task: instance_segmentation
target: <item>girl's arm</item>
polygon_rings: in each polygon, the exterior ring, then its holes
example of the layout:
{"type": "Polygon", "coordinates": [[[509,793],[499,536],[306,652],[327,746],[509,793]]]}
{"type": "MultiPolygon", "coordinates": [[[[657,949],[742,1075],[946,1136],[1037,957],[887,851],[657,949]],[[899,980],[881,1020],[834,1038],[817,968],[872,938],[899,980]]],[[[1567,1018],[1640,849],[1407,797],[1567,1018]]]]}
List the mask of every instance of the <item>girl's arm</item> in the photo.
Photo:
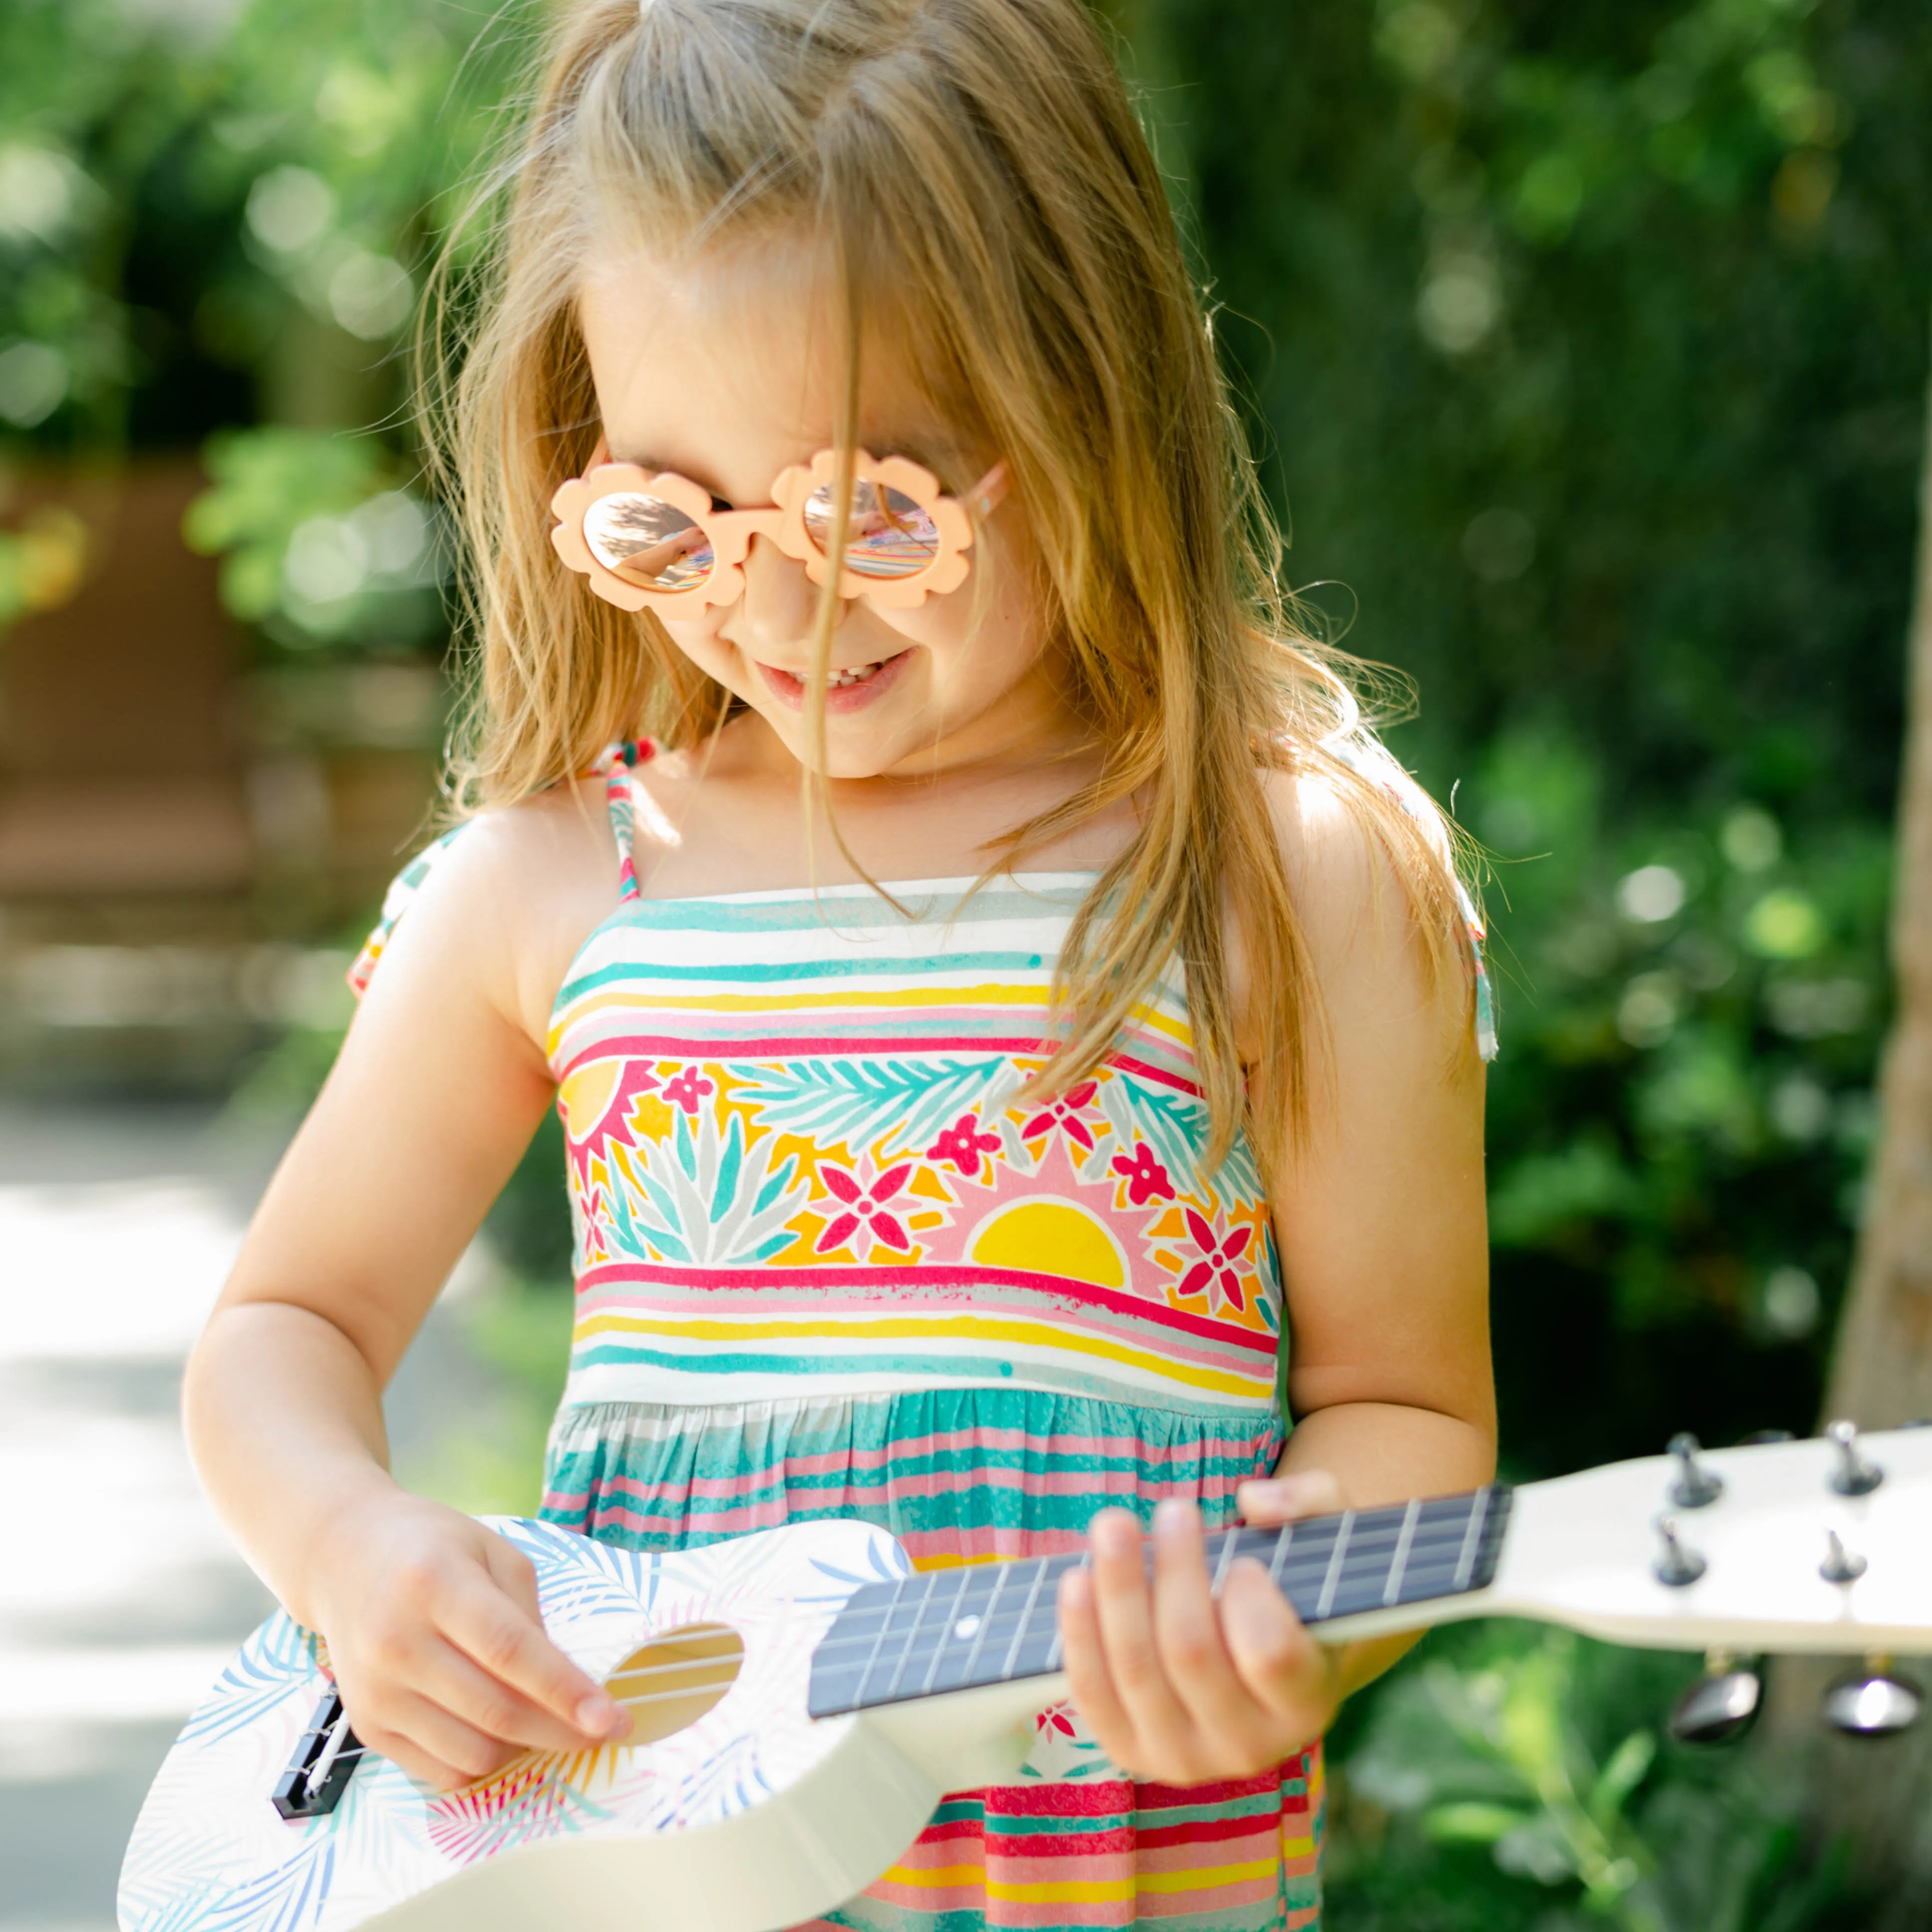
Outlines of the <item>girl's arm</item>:
{"type": "Polygon", "coordinates": [[[393,935],[322,1094],[280,1163],[188,1369],[183,1405],[190,1444],[205,1488],[250,1563],[292,1616],[322,1633],[350,1717],[362,1741],[415,1774],[444,1786],[494,1769],[522,1744],[574,1750],[607,1736],[623,1714],[543,1635],[531,1566],[500,1538],[455,1510],[408,1494],[391,1478],[380,1394],[554,1095],[539,1042],[569,952],[611,903],[616,867],[601,820],[581,818],[569,793],[476,821],[446,849],[393,935]]]}
{"type": "MultiPolygon", "coordinates": [[[[1272,1180],[1269,1196],[1283,1275],[1294,1430],[1274,1480],[1244,1484],[1240,1501],[1249,1522],[1270,1526],[1300,1515],[1474,1488],[1494,1473],[1496,1426],[1487,1327],[1487,1255],[1482,1139],[1484,1074],[1470,1028],[1467,980],[1453,968],[1432,990],[1401,890],[1351,815],[1318,787],[1303,782],[1283,845],[1326,1016],[1329,1050],[1310,1055],[1317,1076],[1310,1134],[1272,1180]]],[[[1104,1750],[1138,1775],[1180,1784],[1255,1772],[1291,1754],[1324,1729],[1342,1697],[1384,1669],[1414,1640],[1396,1636],[1328,1650],[1314,1642],[1258,1564],[1234,1564],[1217,1603],[1209,1594],[1198,1511],[1172,1502],[1156,1511],[1154,1587],[1144,1582],[1139,1532],[1124,1510],[1095,1519],[1091,1572],[1070,1572],[1061,1586],[1065,1656],[1076,1700],[1104,1750]]]]}

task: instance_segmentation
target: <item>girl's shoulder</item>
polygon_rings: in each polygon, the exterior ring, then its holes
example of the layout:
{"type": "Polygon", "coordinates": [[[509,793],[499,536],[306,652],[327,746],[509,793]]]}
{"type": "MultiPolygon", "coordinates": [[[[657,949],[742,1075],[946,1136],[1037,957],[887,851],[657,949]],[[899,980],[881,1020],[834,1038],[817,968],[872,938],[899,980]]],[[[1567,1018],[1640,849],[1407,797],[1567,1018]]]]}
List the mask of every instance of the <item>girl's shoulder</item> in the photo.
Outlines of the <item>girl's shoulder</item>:
{"type": "Polygon", "coordinates": [[[442,830],[403,866],[387,889],[378,920],[348,971],[349,983],[359,998],[367,994],[385,959],[395,950],[434,950],[442,962],[460,961],[498,1003],[541,1039],[557,984],[586,938],[616,907],[625,889],[628,842],[620,854],[613,797],[624,788],[610,768],[622,754],[614,747],[592,772],[512,803],[482,808],[442,830]]]}
{"type": "Polygon", "coordinates": [[[1480,1058],[1492,1059],[1497,1050],[1493,993],[1485,959],[1486,930],[1474,896],[1462,874],[1452,824],[1417,782],[1378,745],[1365,752],[1353,746],[1292,770],[1268,771],[1263,783],[1303,937],[1323,988],[1398,983],[1420,968],[1423,979],[1472,1030],[1480,1058]]]}

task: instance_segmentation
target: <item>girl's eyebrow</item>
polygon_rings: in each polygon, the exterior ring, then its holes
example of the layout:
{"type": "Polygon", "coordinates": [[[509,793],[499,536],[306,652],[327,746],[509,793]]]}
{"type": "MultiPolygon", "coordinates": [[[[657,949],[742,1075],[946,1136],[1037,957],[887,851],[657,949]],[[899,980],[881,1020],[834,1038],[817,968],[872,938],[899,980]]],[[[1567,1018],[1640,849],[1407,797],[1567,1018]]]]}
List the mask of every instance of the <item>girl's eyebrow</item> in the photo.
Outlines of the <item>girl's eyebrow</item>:
{"type": "MultiPolygon", "coordinates": [[[[930,432],[914,432],[904,434],[886,434],[861,439],[861,446],[880,460],[892,456],[902,457],[932,472],[943,484],[949,473],[958,470],[964,459],[950,440],[934,437],[930,432]]],[[[648,452],[629,454],[613,450],[611,460],[630,464],[652,475],[668,472],[683,476],[722,502],[730,500],[701,466],[682,465],[648,452]]],[[[807,460],[818,452],[807,452],[807,460]]]]}

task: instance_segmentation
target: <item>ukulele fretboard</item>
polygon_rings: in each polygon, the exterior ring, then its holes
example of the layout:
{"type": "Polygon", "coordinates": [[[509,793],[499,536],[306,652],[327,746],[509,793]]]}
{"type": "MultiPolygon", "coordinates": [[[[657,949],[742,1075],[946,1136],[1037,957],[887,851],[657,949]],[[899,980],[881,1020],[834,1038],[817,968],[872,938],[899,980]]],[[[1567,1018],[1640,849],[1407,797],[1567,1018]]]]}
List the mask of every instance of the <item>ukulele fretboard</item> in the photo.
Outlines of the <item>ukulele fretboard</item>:
{"type": "MultiPolygon", "coordinates": [[[[1056,1610],[1059,1576],[1086,1560],[1081,1552],[1047,1558],[919,1573],[892,1583],[866,1586],[854,1594],[814,1654],[808,1706],[815,1718],[947,1692],[1052,1673],[1061,1667],[1056,1610]]],[[[1257,1558],[1307,1624],[1459,1594],[1486,1586],[1493,1576],[1510,1506],[1508,1486],[1494,1484],[1469,1493],[1300,1521],[1276,1531],[1241,1528],[1210,1536],[1206,1546],[1216,1588],[1238,1556],[1257,1558]]]]}

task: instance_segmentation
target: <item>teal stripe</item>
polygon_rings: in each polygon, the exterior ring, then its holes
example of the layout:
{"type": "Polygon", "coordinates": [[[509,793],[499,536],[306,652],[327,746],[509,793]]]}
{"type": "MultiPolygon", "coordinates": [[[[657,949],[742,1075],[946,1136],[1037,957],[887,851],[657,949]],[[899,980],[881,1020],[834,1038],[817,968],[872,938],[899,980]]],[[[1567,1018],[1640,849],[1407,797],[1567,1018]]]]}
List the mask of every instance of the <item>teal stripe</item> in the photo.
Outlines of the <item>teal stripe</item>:
{"type": "Polygon", "coordinates": [[[808,888],[780,898],[755,902],[700,898],[632,901],[604,929],[634,927],[650,930],[758,934],[819,928],[831,937],[862,927],[905,928],[909,923],[943,932],[955,926],[999,920],[1016,923],[1042,920],[1064,920],[1088,896],[1084,882],[1032,891],[992,886],[964,903],[958,893],[902,897],[915,915],[910,922],[867,888],[842,896],[835,888],[814,898],[808,888]],[[952,908],[942,919],[938,909],[952,908]]]}
{"type": "MultiPolygon", "coordinates": [[[[905,1353],[902,1344],[881,1346],[878,1353],[813,1355],[726,1352],[680,1354],[658,1351],[628,1342],[598,1345],[572,1352],[572,1374],[606,1364],[656,1369],[684,1375],[766,1376],[800,1387],[802,1393],[815,1376],[874,1376],[883,1373],[938,1382],[970,1381],[998,1385],[1016,1376],[1016,1364],[1001,1358],[905,1353]]],[[[1030,1366],[1028,1383],[1103,1400],[1120,1394],[1120,1382],[1106,1374],[1083,1372],[1055,1361],[1030,1366]]],[[[1208,1417],[1274,1414],[1271,1396],[1190,1402],[1164,1391],[1149,1402],[1174,1412],[1208,1417]]]]}
{"type": "Polygon", "coordinates": [[[1280,1805],[1276,1792],[1270,1790],[1241,1798],[1202,1804],[1136,1807],[1135,1819],[1156,1823],[1163,1827],[1279,1813],[1280,1805]]]}
{"type": "Polygon", "coordinates": [[[596,1529],[601,1511],[642,1510],[654,1522],[646,1531],[608,1526],[597,1532],[637,1546],[670,1546],[735,1532],[713,1526],[730,1512],[778,1502],[788,1520],[857,1516],[898,1533],[938,1537],[1003,1530],[1030,1535],[1078,1533],[1103,1502],[1124,1502],[1145,1518],[1162,1493],[1196,1493],[1216,1522],[1232,1517],[1234,1483],[1271,1463],[1281,1438],[1272,1412],[1245,1426],[1070,1395],[988,1388],[916,1390],[901,1395],[721,1405],[685,1412],[675,1405],[602,1404],[562,1411],[554,1434],[544,1478],[560,1521],[596,1529]],[[1021,1444],[984,1451],[970,1442],[909,1457],[893,1445],[990,1430],[1012,1431],[1021,1444]],[[1098,1454],[1088,1446],[1104,1438],[1136,1443],[1138,1453],[1098,1454]],[[693,1486],[724,1480],[733,1485],[722,1496],[692,1496],[693,1486]],[[994,1484],[986,1478],[997,1468],[1030,1480],[994,1484]],[[793,1472],[792,1464],[822,1458],[829,1468],[793,1472]]]}
{"type": "MultiPolygon", "coordinates": [[[[560,1006],[616,981],[642,986],[654,982],[772,984],[811,980],[892,979],[974,972],[998,976],[1045,970],[1044,956],[1039,953],[947,953],[922,959],[862,955],[803,961],[718,962],[686,967],[670,965],[657,960],[627,959],[580,976],[567,984],[559,997],[560,1006]]],[[[772,1022],[796,1023],[790,1015],[774,1015],[772,1022]]]]}

